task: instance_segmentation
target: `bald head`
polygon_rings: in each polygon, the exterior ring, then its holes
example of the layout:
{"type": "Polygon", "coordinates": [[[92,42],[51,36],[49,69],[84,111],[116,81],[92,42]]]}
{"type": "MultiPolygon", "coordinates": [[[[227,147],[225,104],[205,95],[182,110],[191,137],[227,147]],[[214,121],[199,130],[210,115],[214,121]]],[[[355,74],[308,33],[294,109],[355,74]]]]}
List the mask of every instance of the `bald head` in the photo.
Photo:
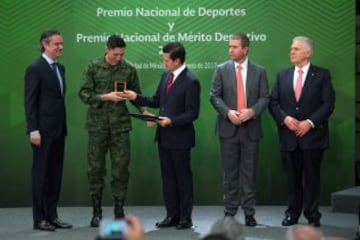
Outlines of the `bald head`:
{"type": "Polygon", "coordinates": [[[322,234],[320,231],[313,227],[308,225],[296,225],[289,228],[286,233],[286,240],[322,240],[324,239],[322,234]]]}

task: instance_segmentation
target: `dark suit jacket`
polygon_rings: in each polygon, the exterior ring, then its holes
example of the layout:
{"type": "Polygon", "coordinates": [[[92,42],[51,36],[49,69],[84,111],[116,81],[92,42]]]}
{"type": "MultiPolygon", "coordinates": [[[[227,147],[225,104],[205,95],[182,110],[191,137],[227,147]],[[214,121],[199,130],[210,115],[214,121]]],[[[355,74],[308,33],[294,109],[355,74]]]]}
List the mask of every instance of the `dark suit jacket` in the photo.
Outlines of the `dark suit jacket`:
{"type": "Polygon", "coordinates": [[[200,105],[200,85],[198,80],[191,73],[186,67],[176,79],[168,94],[165,94],[166,85],[170,73],[166,71],[162,74],[161,79],[156,92],[154,96],[150,97],[146,97],[139,94],[134,102],[136,105],[153,107],[154,108],[160,108],[159,115],[169,117],[172,122],[172,126],[162,127],[158,126],[155,139],[163,147],[171,149],[187,149],[195,146],[195,132],[193,123],[198,117],[200,105]]]}
{"type": "MultiPolygon", "coordinates": [[[[215,132],[218,136],[226,138],[231,137],[235,134],[237,126],[233,125],[227,117],[228,110],[237,109],[236,75],[235,70],[234,61],[229,60],[216,68],[210,92],[210,101],[218,113],[217,121],[216,123],[215,132]]],[[[268,83],[266,73],[263,67],[248,61],[248,68],[246,84],[247,108],[252,108],[255,112],[255,117],[246,123],[249,130],[249,135],[252,140],[258,140],[262,137],[261,114],[268,106],[269,100],[269,94],[268,83]]]]}
{"type": "Polygon", "coordinates": [[[56,137],[67,134],[65,105],[64,98],[66,89],[65,80],[65,70],[63,65],[58,64],[58,67],[63,80],[63,94],[61,94],[60,85],[56,74],[43,57],[40,57],[26,69],[25,76],[25,110],[27,125],[27,134],[35,130],[39,130],[41,135],[51,137],[56,137]]]}
{"type": "Polygon", "coordinates": [[[298,143],[301,149],[323,149],[327,148],[329,144],[328,119],[334,109],[335,99],[335,93],[331,81],[331,77],[328,70],[310,64],[299,102],[296,102],[293,85],[294,67],[289,68],[282,71],[277,74],[276,82],[271,95],[270,107],[270,111],[278,126],[281,148],[282,150],[291,151],[295,149],[298,143]],[[305,136],[299,138],[283,124],[284,118],[289,115],[299,120],[309,119],[314,123],[315,127],[310,130],[305,136]]]}

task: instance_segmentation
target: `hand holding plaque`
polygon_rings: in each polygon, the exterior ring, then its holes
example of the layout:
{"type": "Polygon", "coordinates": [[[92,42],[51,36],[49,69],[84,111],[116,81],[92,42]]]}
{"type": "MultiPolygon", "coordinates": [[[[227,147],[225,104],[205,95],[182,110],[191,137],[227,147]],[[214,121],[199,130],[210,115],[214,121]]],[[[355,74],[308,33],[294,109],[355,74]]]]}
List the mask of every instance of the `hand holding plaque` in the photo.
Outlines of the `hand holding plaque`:
{"type": "Polygon", "coordinates": [[[114,91],[119,93],[118,94],[118,95],[122,95],[120,94],[126,90],[126,81],[115,81],[114,84],[114,91]]]}

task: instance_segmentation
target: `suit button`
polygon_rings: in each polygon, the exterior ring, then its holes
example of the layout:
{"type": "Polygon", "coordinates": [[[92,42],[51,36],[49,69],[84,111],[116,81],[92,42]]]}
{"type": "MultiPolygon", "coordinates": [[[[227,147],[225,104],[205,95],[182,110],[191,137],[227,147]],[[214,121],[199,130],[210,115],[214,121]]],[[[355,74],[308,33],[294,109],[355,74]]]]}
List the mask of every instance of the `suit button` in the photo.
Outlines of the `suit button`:
{"type": "Polygon", "coordinates": [[[296,110],[299,110],[299,107],[296,107],[296,110]]]}

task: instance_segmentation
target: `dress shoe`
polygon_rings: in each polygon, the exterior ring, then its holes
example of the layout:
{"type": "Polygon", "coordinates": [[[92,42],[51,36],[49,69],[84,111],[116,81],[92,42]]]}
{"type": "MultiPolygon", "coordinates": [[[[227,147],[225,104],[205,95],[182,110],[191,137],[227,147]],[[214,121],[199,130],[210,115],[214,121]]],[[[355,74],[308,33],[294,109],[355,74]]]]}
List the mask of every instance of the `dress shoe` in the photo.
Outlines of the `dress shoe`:
{"type": "Polygon", "coordinates": [[[246,215],[245,218],[245,222],[246,226],[248,226],[252,227],[257,226],[257,221],[255,220],[254,215],[246,215]]]}
{"type": "Polygon", "coordinates": [[[47,221],[43,220],[42,221],[35,223],[34,222],[33,229],[45,231],[55,231],[56,229],[56,227],[47,221]]]}
{"type": "Polygon", "coordinates": [[[182,220],[176,225],[176,229],[180,230],[185,229],[191,228],[192,226],[192,221],[190,220],[182,220]]]}
{"type": "Polygon", "coordinates": [[[73,226],[71,224],[64,222],[58,218],[53,219],[55,220],[50,221],[51,224],[57,228],[66,229],[72,228],[73,226]]]}
{"type": "Polygon", "coordinates": [[[178,221],[176,218],[168,217],[166,217],[163,221],[155,223],[156,227],[160,228],[164,228],[168,227],[175,226],[177,225],[178,221]]]}
{"type": "Polygon", "coordinates": [[[314,227],[320,227],[321,226],[320,221],[319,219],[310,219],[312,220],[308,220],[308,224],[314,227]]]}
{"type": "Polygon", "coordinates": [[[287,216],[289,217],[285,217],[282,222],[282,226],[289,226],[294,225],[298,223],[298,218],[287,216]]]}

